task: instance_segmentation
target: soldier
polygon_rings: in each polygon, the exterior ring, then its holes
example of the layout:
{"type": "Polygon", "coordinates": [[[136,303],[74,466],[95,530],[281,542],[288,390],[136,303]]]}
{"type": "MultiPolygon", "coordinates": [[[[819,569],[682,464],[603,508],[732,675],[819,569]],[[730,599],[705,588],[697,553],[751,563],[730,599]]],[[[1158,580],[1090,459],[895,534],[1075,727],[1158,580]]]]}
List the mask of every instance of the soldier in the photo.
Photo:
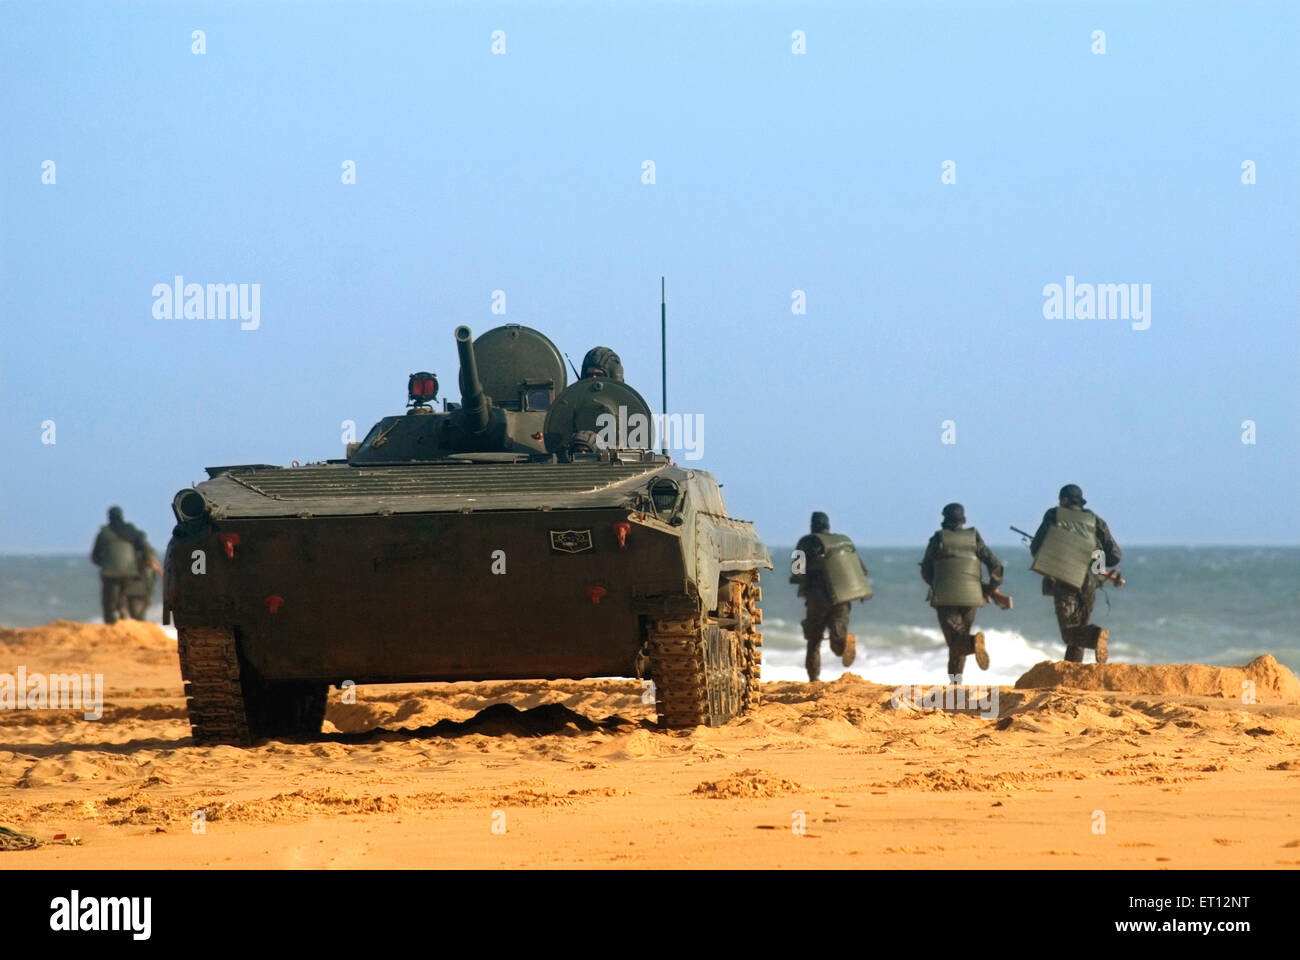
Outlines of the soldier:
{"type": "Polygon", "coordinates": [[[929,601],[936,610],[940,626],[948,647],[948,673],[953,684],[960,684],[967,656],[973,654],[980,669],[987,670],[990,662],[982,632],[971,634],[976,612],[999,587],[1003,577],[1003,565],[987,546],[976,528],[965,529],[964,506],[954,502],[943,506],[941,528],[931,537],[920,565],[922,579],[930,586],[929,601]],[[981,576],[981,563],[989,571],[989,584],[983,584],[981,576]]]}
{"type": "Polygon", "coordinates": [[[607,377],[619,382],[624,382],[623,369],[618,354],[608,347],[598,346],[588,351],[584,358],[582,366],[582,378],[599,377],[607,377]]]}
{"type": "Polygon", "coordinates": [[[1066,646],[1065,661],[1082,662],[1084,648],[1094,649],[1097,664],[1108,660],[1108,630],[1089,623],[1095,603],[1097,587],[1107,574],[1095,561],[1103,559],[1108,568],[1120,563],[1121,553],[1104,520],[1084,507],[1086,501],[1079,486],[1068,483],[1059,490],[1057,506],[1047,510],[1030,544],[1034,559],[1031,569],[1043,576],[1043,594],[1053,596],[1055,611],[1063,641],[1066,646]]]}
{"type": "Polygon", "coordinates": [[[91,562],[100,567],[101,585],[101,603],[104,622],[110,625],[117,620],[120,602],[128,582],[139,576],[136,552],[136,544],[144,537],[138,529],[124,522],[122,508],[113,505],[108,512],[109,523],[100,529],[92,549],[91,562]]]}
{"type": "Polygon", "coordinates": [[[140,538],[135,547],[138,575],[126,583],[123,592],[131,620],[146,620],[148,607],[155,589],[157,578],[163,571],[155,550],[141,531],[140,538]]]}
{"type": "Polygon", "coordinates": [[[806,618],[801,622],[807,643],[806,664],[810,682],[818,682],[820,671],[820,648],[824,633],[829,630],[831,651],[840,657],[844,666],[851,666],[856,658],[855,636],[848,631],[851,601],[869,599],[873,593],[867,577],[868,572],[849,537],[831,533],[827,514],[815,511],[811,518],[811,532],[800,539],[795,551],[802,554],[802,565],[797,555],[790,581],[799,585],[798,595],[806,600],[806,618]]]}

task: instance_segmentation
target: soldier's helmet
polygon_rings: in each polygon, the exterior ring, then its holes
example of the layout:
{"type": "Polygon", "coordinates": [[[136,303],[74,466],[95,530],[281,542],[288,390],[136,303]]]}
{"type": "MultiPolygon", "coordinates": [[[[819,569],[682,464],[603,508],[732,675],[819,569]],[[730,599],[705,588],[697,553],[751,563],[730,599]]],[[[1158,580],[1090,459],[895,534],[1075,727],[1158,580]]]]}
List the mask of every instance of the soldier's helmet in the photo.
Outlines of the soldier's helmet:
{"type": "Polygon", "coordinates": [[[812,513],[811,520],[811,533],[826,533],[830,531],[830,526],[828,516],[823,512],[818,511],[812,513]]]}
{"type": "Polygon", "coordinates": [[[111,506],[108,511],[108,519],[110,523],[121,523],[124,517],[122,508],[119,506],[111,506]]]}
{"type": "Polygon", "coordinates": [[[581,370],[582,378],[597,377],[606,377],[622,383],[624,379],[622,364],[618,354],[608,347],[598,346],[588,351],[584,358],[581,370]]]}
{"type": "Polygon", "coordinates": [[[944,506],[942,510],[943,521],[952,524],[958,524],[965,523],[966,518],[963,505],[955,501],[944,506]]]}
{"type": "Polygon", "coordinates": [[[593,431],[587,430],[578,430],[571,436],[569,448],[571,453],[584,453],[589,454],[596,453],[600,450],[599,435],[593,431]]]}
{"type": "Polygon", "coordinates": [[[1081,507],[1086,504],[1081,488],[1075,484],[1067,484],[1060,489],[1058,498],[1064,500],[1073,505],[1081,507]]]}

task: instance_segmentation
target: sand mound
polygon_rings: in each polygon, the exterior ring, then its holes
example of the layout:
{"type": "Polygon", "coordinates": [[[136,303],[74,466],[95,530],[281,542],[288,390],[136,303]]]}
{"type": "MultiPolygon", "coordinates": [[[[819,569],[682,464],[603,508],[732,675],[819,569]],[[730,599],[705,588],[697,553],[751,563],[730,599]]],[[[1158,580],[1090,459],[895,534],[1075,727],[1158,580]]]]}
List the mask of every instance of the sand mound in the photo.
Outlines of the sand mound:
{"type": "Polygon", "coordinates": [[[161,797],[145,791],[137,791],[109,798],[86,814],[113,826],[154,826],[192,822],[200,810],[207,822],[269,823],[302,820],[317,816],[420,812],[448,803],[445,794],[433,792],[403,795],[389,794],[357,794],[330,787],[292,791],[253,801],[223,801],[214,797],[212,790],[186,797],[161,797]]]}
{"type": "Polygon", "coordinates": [[[61,619],[42,626],[23,628],[0,628],[0,654],[10,655],[38,653],[45,657],[56,652],[87,653],[95,649],[102,653],[105,648],[120,652],[129,650],[150,651],[164,651],[174,655],[177,643],[157,623],[128,620],[109,625],[86,623],[61,619]]]}
{"type": "Polygon", "coordinates": [[[547,704],[522,711],[510,704],[498,703],[485,709],[464,721],[446,719],[413,732],[421,737],[453,738],[466,735],[535,737],[570,732],[590,732],[603,728],[616,727],[630,722],[618,717],[595,721],[558,703],[547,704]]]}
{"type": "Polygon", "coordinates": [[[696,786],[692,793],[716,799],[751,798],[769,798],[800,791],[802,787],[799,783],[775,775],[760,769],[744,769],[723,779],[716,781],[705,781],[696,786]]]}
{"type": "Polygon", "coordinates": [[[1262,655],[1243,667],[1223,667],[1193,664],[1142,665],[1117,663],[1089,664],[1048,661],[1038,663],[1016,681],[1016,689],[1065,687],[1082,690],[1118,692],[1136,694],[1208,696],[1240,699],[1253,683],[1255,700],[1300,701],[1300,682],[1294,674],[1270,655],[1262,655]]]}
{"type": "Polygon", "coordinates": [[[57,620],[45,625],[26,628],[0,628],[0,671],[14,674],[21,665],[31,672],[86,674],[102,674],[105,691],[122,692],[144,687],[155,688],[166,685],[170,696],[182,695],[176,640],[155,623],[138,621],[120,621],[112,625],[92,624],[66,620],[57,620]]]}
{"type": "Polygon", "coordinates": [[[490,801],[491,805],[498,808],[509,807],[565,807],[604,797],[626,796],[628,792],[625,788],[602,787],[570,790],[548,789],[555,786],[546,781],[538,779],[531,784],[521,789],[493,796],[490,801]]]}
{"type": "Polygon", "coordinates": [[[920,774],[909,774],[895,781],[876,785],[902,790],[918,790],[932,792],[947,792],[970,791],[979,792],[996,791],[1003,792],[1020,789],[1022,785],[1037,778],[1030,774],[1022,771],[1001,772],[993,774],[973,773],[963,768],[952,771],[933,769],[920,774]]]}

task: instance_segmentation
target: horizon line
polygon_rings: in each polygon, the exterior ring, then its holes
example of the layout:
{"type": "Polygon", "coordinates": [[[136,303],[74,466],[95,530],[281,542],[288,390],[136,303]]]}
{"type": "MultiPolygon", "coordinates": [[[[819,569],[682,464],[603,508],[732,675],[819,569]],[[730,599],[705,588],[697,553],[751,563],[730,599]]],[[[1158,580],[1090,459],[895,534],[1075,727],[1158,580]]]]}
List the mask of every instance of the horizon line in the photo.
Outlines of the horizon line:
{"type": "MultiPolygon", "coordinates": [[[[1210,542],[1201,543],[1170,542],[1166,543],[1135,543],[1123,545],[1121,549],[1195,549],[1216,548],[1239,549],[1300,549],[1300,543],[1232,543],[1210,542]]],[[[0,552],[0,559],[19,558],[87,557],[89,563],[88,554],[84,551],[46,550],[48,551],[0,552]]],[[[897,549],[924,549],[924,543],[919,548],[912,543],[878,544],[865,544],[854,542],[858,549],[892,550],[897,549]]],[[[986,545],[1002,547],[1028,547],[1022,542],[986,541],[986,545]]],[[[793,547],[793,544],[764,543],[770,547],[793,547]]]]}

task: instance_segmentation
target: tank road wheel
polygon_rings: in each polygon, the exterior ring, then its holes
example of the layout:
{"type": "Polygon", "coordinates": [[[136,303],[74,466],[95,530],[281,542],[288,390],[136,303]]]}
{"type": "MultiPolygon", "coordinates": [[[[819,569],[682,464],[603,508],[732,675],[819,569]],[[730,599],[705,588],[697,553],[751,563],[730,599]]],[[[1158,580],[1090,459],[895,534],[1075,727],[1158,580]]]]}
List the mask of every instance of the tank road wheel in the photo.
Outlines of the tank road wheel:
{"type": "Polygon", "coordinates": [[[685,728],[703,725],[720,726],[758,704],[758,679],[761,666],[761,636],[753,627],[762,618],[757,609],[757,589],[750,573],[747,578],[725,581],[720,586],[718,618],[659,619],[649,621],[650,672],[655,683],[656,705],[661,727],[685,728]]]}
{"type": "Polygon", "coordinates": [[[233,632],[226,628],[188,627],[178,626],[178,647],[193,738],[200,745],[227,744],[237,746],[250,746],[252,741],[240,678],[240,665],[233,632]]]}
{"type": "Polygon", "coordinates": [[[264,682],[240,659],[233,631],[227,628],[178,627],[179,650],[193,737],[199,745],[225,744],[246,747],[259,738],[319,734],[325,713],[329,685],[304,682],[264,682]]]}

